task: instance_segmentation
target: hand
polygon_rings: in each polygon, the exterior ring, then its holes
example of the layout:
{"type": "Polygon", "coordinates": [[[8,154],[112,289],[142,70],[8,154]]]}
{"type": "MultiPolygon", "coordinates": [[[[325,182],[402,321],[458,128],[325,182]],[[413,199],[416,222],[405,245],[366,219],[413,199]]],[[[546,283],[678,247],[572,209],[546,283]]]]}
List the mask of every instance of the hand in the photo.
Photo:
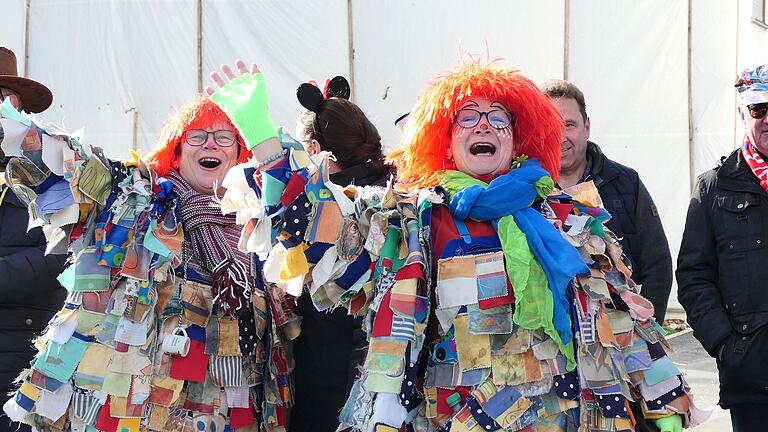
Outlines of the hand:
{"type": "MultiPolygon", "coordinates": [[[[216,91],[224,87],[228,83],[236,78],[236,77],[229,65],[225,64],[220,66],[220,68],[226,80],[216,71],[210,72],[210,77],[218,87],[217,90],[210,86],[206,87],[205,91],[210,97],[216,91]]],[[[256,74],[261,73],[256,63],[252,63],[250,70],[246,67],[246,63],[241,59],[237,59],[235,62],[235,66],[238,70],[241,76],[249,73],[256,74]]]]}
{"type": "Polygon", "coordinates": [[[219,106],[227,115],[245,141],[247,148],[252,151],[254,158],[259,162],[269,159],[282,150],[278,137],[278,131],[269,115],[268,99],[265,80],[263,75],[255,64],[248,68],[243,60],[236,60],[235,65],[240,75],[237,77],[229,65],[222,65],[221,70],[223,77],[215,70],[210,75],[218,89],[210,87],[206,88],[211,100],[219,106]]]}

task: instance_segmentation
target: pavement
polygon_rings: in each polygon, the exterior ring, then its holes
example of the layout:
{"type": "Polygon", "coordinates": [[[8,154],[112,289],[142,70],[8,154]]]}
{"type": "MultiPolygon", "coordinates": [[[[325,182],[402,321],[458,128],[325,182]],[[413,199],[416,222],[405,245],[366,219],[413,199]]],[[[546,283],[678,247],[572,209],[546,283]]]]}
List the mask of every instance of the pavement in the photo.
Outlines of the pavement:
{"type": "Polygon", "coordinates": [[[715,360],[703,349],[701,345],[693,336],[692,329],[688,329],[672,335],[667,338],[674,351],[671,357],[673,361],[686,376],[687,381],[691,387],[693,393],[696,406],[705,410],[712,410],[712,415],[708,421],[692,430],[698,432],[715,432],[732,431],[729,411],[721,409],[717,404],[719,388],[718,375],[715,360]]]}

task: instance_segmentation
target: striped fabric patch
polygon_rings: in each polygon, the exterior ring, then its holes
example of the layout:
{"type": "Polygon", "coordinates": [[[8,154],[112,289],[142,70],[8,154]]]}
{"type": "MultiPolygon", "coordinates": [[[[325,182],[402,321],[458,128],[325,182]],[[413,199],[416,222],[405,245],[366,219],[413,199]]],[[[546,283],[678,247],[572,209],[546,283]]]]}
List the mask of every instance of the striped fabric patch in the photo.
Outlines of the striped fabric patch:
{"type": "Polygon", "coordinates": [[[393,337],[414,341],[415,339],[415,333],[414,329],[415,325],[415,319],[412,317],[407,317],[395,315],[393,317],[391,335],[393,337]]]}
{"type": "Polygon", "coordinates": [[[91,392],[76,389],[73,395],[71,408],[73,416],[80,419],[89,426],[94,426],[100,409],[102,405],[98,398],[94,397],[91,392]]]}
{"type": "Polygon", "coordinates": [[[242,381],[242,356],[219,356],[215,355],[210,357],[209,364],[209,373],[214,384],[220,387],[236,387],[241,385],[242,381]]]}

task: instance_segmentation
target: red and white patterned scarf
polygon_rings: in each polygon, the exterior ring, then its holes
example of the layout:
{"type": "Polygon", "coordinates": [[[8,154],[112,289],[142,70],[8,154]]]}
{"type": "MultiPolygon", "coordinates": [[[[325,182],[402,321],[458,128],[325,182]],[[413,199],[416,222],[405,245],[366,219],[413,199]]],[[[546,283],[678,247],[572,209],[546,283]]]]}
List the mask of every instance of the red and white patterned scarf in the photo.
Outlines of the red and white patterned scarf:
{"type": "Polygon", "coordinates": [[[248,255],[238,249],[238,245],[241,229],[236,223],[235,214],[223,215],[220,206],[214,201],[213,196],[195,191],[181,176],[177,171],[171,171],[165,176],[174,184],[174,190],[179,196],[179,205],[183,228],[190,241],[194,261],[200,264],[200,268],[189,263],[194,269],[210,277],[216,302],[221,305],[226,312],[232,313],[250,297],[249,286],[249,277],[250,261],[248,255]]]}
{"type": "Polygon", "coordinates": [[[741,147],[742,154],[746,162],[759,181],[764,190],[768,191],[768,166],[761,155],[756,150],[749,140],[750,139],[745,139],[744,145],[741,147]]]}

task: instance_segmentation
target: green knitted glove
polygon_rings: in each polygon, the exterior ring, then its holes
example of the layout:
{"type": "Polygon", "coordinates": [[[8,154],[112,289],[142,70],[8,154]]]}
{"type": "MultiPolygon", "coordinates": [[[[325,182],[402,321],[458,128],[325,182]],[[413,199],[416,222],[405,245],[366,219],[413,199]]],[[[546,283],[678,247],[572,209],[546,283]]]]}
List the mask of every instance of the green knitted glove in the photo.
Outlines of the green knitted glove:
{"type": "Polygon", "coordinates": [[[675,415],[653,420],[654,422],[661,432],[682,432],[682,420],[681,416],[675,414],[675,415]]]}
{"type": "Polygon", "coordinates": [[[278,136],[278,132],[268,113],[268,101],[265,82],[263,74],[246,73],[235,78],[211,95],[211,100],[219,106],[229,117],[245,140],[248,149],[252,149],[261,143],[278,136]]]}

